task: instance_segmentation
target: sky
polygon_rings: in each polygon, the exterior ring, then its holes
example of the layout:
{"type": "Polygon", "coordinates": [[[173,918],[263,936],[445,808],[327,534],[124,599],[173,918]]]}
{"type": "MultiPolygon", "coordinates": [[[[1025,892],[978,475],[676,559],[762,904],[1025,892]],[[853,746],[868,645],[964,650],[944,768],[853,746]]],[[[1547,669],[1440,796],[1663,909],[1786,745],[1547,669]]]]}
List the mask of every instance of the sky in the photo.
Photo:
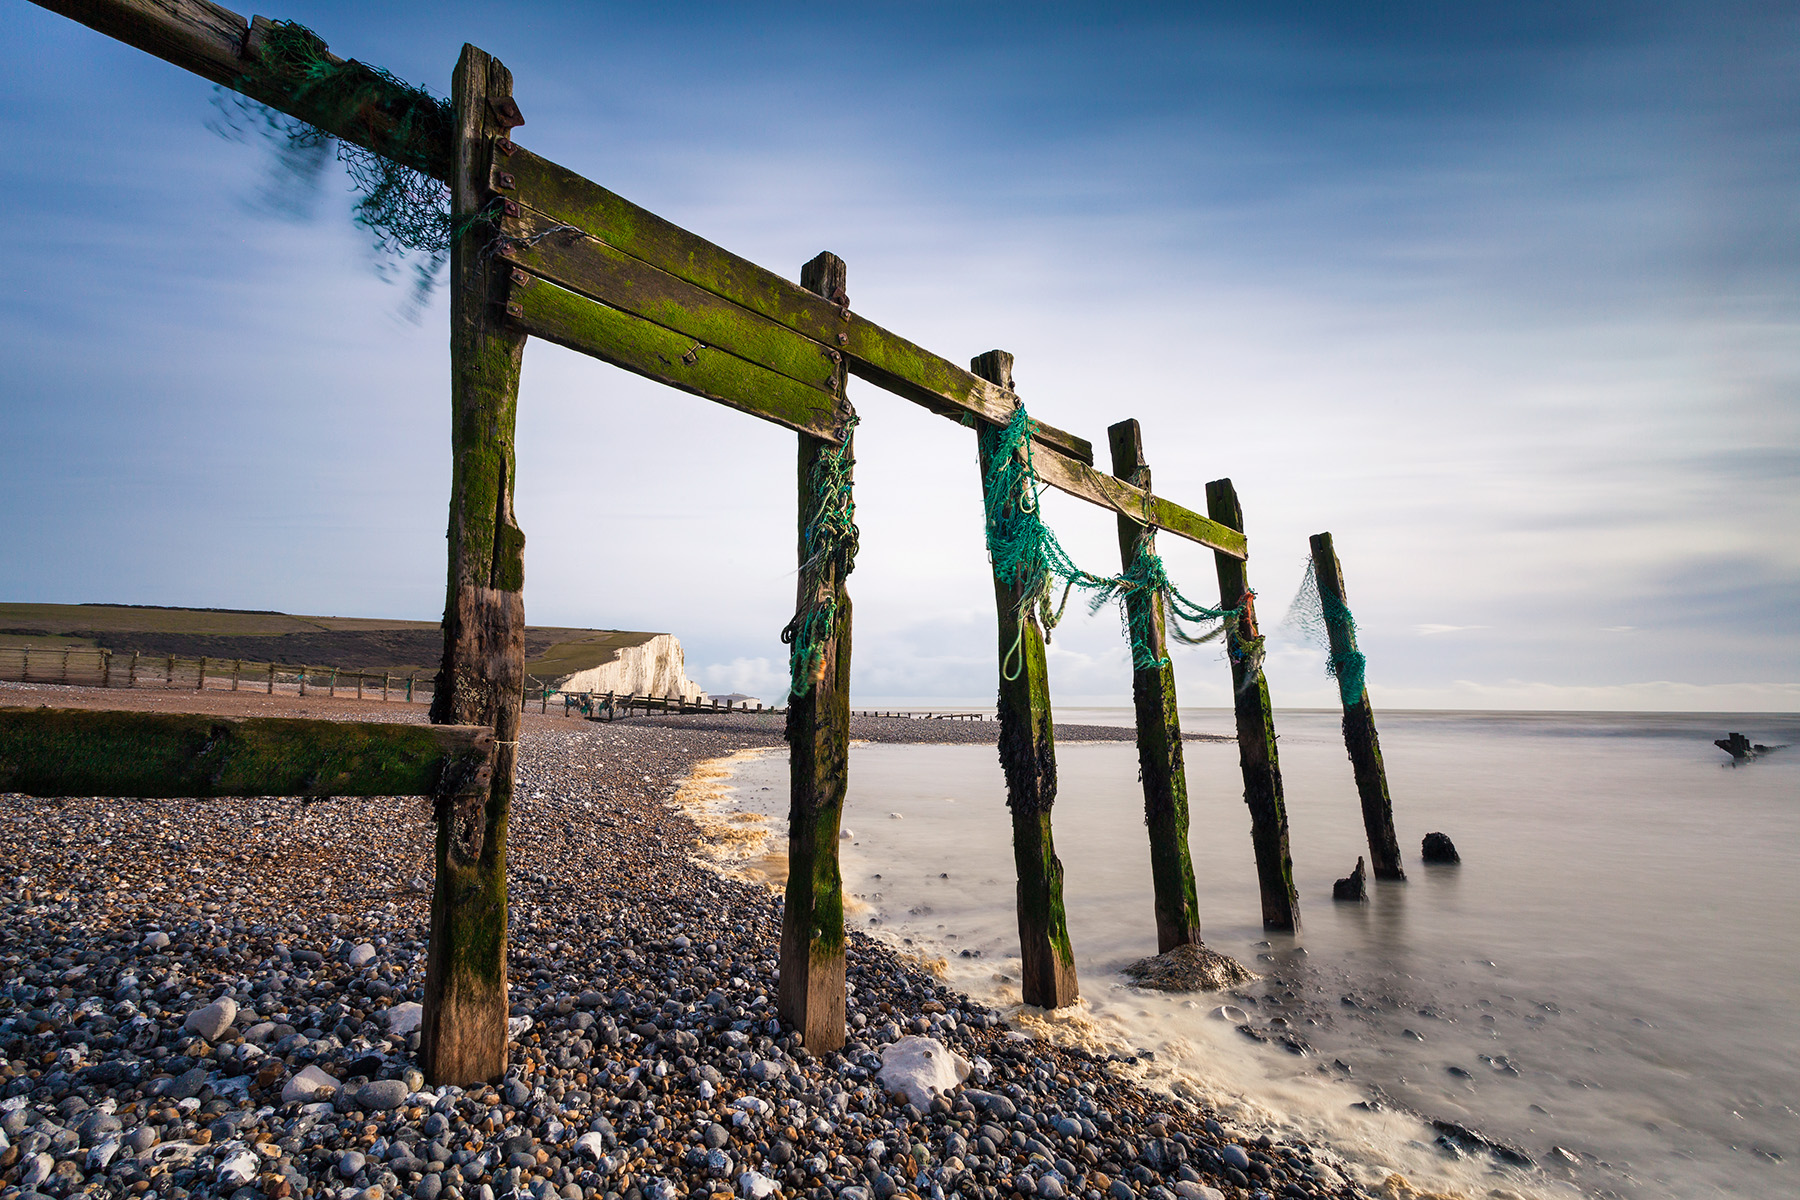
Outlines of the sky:
{"type": "MultiPolygon", "coordinates": [[[[514,72],[522,144],[791,279],[821,249],[846,258],[855,310],[956,362],[1003,347],[1031,414],[1103,444],[1108,424],[1139,418],[1158,493],[1202,511],[1207,480],[1233,478],[1243,505],[1277,705],[1333,705],[1321,655],[1278,627],[1316,531],[1334,533],[1377,707],[1795,711],[1800,699],[1800,8],[1774,3],[551,5],[296,3],[283,10],[334,48],[443,93],[464,40],[497,54],[514,72]]],[[[0,0],[0,217],[11,230],[0,309],[6,468],[0,472],[0,590],[6,600],[197,605],[420,619],[441,617],[449,469],[446,301],[410,310],[407,277],[372,255],[341,171],[309,190],[281,182],[265,144],[222,137],[212,85],[23,0],[0,0]]],[[[794,585],[795,434],[541,342],[530,344],[521,389],[516,510],[526,533],[526,614],[533,623],[672,631],[684,642],[691,676],[712,690],[781,698],[794,585]]],[[[854,575],[854,701],[992,702],[998,649],[970,431],[853,379],[861,552],[854,575]]],[[[1114,612],[1069,616],[1051,643],[1051,689],[1062,702],[1128,703],[1130,660],[1114,612]]],[[[1112,515],[1054,494],[1045,515],[1078,562],[1099,573],[1119,568],[1112,515]]],[[[1228,669],[1213,646],[1174,654],[1184,704],[1228,704],[1228,669]]],[[[1165,534],[1159,547],[1184,594],[1218,600],[1210,552],[1165,534]]]]}

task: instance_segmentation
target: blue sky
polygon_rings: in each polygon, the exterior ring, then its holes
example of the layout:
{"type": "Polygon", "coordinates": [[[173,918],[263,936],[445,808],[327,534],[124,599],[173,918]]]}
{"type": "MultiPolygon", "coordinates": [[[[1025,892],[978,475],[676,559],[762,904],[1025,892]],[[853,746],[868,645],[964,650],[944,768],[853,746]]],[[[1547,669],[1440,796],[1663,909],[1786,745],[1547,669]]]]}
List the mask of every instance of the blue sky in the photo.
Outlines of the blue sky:
{"type": "MultiPolygon", "coordinates": [[[[1393,706],[1800,708],[1800,237],[1800,12],[1781,4],[508,6],[302,3],[281,11],[353,55],[442,92],[464,39],[497,53],[516,73],[524,144],[789,277],[822,248],[845,257],[856,309],[959,362],[996,345],[1016,352],[1019,388],[1035,415],[1101,442],[1112,420],[1139,417],[1160,493],[1202,508],[1205,481],[1229,474],[1243,497],[1266,624],[1297,587],[1310,532],[1335,532],[1379,704],[1393,706]]],[[[270,210],[266,150],[217,136],[210,85],[21,0],[3,0],[9,71],[0,82],[0,207],[12,232],[0,328],[9,377],[0,572],[8,599],[217,605],[432,619],[441,613],[448,440],[444,304],[407,319],[404,287],[379,276],[338,173],[286,217],[270,210]]],[[[527,534],[527,612],[533,622],[671,630],[688,646],[691,673],[716,690],[779,692],[782,626],[792,608],[793,435],[544,344],[531,346],[522,389],[518,510],[527,534]]],[[[859,698],[991,696],[995,655],[973,448],[967,430],[853,382],[860,413],[856,687],[859,698]]],[[[1068,620],[1052,647],[1058,696],[1118,700],[1129,680],[1116,620],[1107,613],[1068,620]]],[[[1111,517],[1057,497],[1048,516],[1084,565],[1117,567],[1111,517]]],[[[1331,703],[1317,653],[1278,643],[1268,668],[1279,704],[1331,703]]],[[[1206,647],[1177,656],[1184,700],[1224,703],[1225,666],[1206,647]]],[[[1216,594],[1208,555],[1163,538],[1172,573],[1193,596],[1216,594]]]]}

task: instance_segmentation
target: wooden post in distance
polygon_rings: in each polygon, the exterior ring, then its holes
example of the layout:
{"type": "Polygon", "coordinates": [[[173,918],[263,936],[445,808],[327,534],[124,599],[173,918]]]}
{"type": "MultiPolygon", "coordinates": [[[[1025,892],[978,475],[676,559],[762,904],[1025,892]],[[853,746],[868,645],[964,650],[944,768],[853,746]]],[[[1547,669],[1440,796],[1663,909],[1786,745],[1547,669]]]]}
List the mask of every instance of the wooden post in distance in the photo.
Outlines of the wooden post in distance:
{"type": "MultiPolygon", "coordinates": [[[[782,924],[778,1010],[781,1019],[801,1032],[804,1045],[816,1055],[838,1050],[845,1041],[846,972],[842,885],[838,845],[842,809],[847,788],[851,646],[851,604],[845,579],[834,569],[817,586],[831,591],[836,602],[836,621],[823,646],[820,669],[806,694],[790,697],[785,729],[790,751],[790,865],[782,924]]],[[[820,457],[838,450],[830,442],[800,432],[797,464],[799,559],[804,565],[810,553],[804,536],[820,501],[813,488],[814,468],[820,457]]],[[[802,285],[829,299],[845,295],[848,268],[837,256],[824,252],[802,267],[802,285]]],[[[795,612],[804,612],[821,598],[808,592],[812,582],[803,568],[800,574],[795,612]]],[[[835,365],[840,397],[847,374],[841,362],[835,365]]],[[[848,453],[851,433],[845,430],[845,448],[848,453]]]]}
{"type": "MultiPolygon", "coordinates": [[[[1358,789],[1374,876],[1380,880],[1401,881],[1405,879],[1382,757],[1371,705],[1365,684],[1354,698],[1340,689],[1343,712],[1343,733],[1358,789]]],[[[1311,536],[1310,547],[1322,605],[1332,603],[1347,609],[1341,565],[1335,553],[1332,535],[1328,532],[1311,536]]],[[[1326,624],[1332,659],[1340,662],[1359,652],[1354,628],[1327,619],[1326,624]]]]}
{"type": "MultiPolygon", "coordinates": [[[[994,574],[1001,672],[998,691],[999,754],[1007,782],[1017,876],[1017,913],[1021,944],[1023,998],[1026,1003],[1054,1009],[1074,1003],[1079,992],[1063,899],[1063,867],[1054,849],[1051,819],[1057,784],[1053,727],[1043,632],[1035,614],[1020,611],[1020,590],[1013,581],[994,574]],[[1005,665],[1010,654],[1021,662],[1017,674],[1008,680],[1005,665]]],[[[1012,354],[995,349],[973,359],[971,372],[993,384],[1012,389],[1012,354]]],[[[994,456],[1000,452],[1001,430],[982,423],[977,429],[978,459],[986,501],[986,486],[994,456]]]]}
{"type": "MultiPolygon", "coordinates": [[[[1260,636],[1256,625],[1253,596],[1247,582],[1246,562],[1215,551],[1215,562],[1223,608],[1245,608],[1234,632],[1229,632],[1234,706],[1245,800],[1252,816],[1252,836],[1258,872],[1264,929],[1298,934],[1300,924],[1270,696],[1261,665],[1238,652],[1256,644],[1260,636]]],[[[1208,513],[1212,519],[1241,532],[1244,519],[1235,489],[1228,478],[1207,484],[1208,513]]]]}
{"type": "MultiPolygon", "coordinates": [[[[1132,687],[1136,718],[1136,733],[1150,850],[1159,954],[1202,940],[1196,885],[1189,844],[1189,807],[1173,664],[1168,661],[1165,606],[1162,595],[1131,594],[1127,599],[1131,627],[1146,629],[1149,653],[1164,663],[1156,668],[1133,667],[1132,687]]],[[[1149,493],[1152,475],[1144,458],[1141,431],[1136,420],[1125,420],[1108,428],[1113,475],[1149,493]]],[[[1153,550],[1156,530],[1120,515],[1117,521],[1122,566],[1128,572],[1144,544],[1153,550]]]]}

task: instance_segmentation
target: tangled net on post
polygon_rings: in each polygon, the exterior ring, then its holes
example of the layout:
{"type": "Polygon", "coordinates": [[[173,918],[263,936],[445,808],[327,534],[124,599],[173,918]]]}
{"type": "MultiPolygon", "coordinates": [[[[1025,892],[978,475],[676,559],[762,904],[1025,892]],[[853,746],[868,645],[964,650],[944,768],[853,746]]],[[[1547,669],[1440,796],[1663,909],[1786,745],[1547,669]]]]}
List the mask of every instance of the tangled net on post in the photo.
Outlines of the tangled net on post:
{"type": "Polygon", "coordinates": [[[790,697],[806,696],[824,673],[824,644],[832,636],[839,610],[835,581],[845,580],[853,570],[860,537],[854,518],[852,433],[860,419],[853,414],[844,423],[840,444],[820,453],[815,460],[809,482],[813,493],[812,514],[801,534],[805,556],[799,568],[800,592],[805,598],[780,637],[790,648],[790,697]]]}
{"type": "Polygon", "coordinates": [[[1149,537],[1143,540],[1129,568],[1121,575],[1103,576],[1079,569],[1041,517],[1041,490],[1032,459],[1032,421],[1021,404],[1001,431],[981,436],[994,439],[985,487],[987,547],[996,575],[1018,588],[1020,633],[1002,661],[1002,675],[1009,681],[1017,678],[1024,665],[1023,623],[1035,610],[1048,642],[1076,587],[1093,594],[1088,599],[1090,613],[1114,599],[1120,603],[1123,628],[1129,637],[1135,670],[1160,669],[1169,661],[1152,650],[1151,605],[1131,605],[1132,596],[1160,595],[1164,602],[1169,636],[1185,644],[1204,644],[1235,628],[1242,609],[1213,608],[1190,600],[1174,587],[1149,537]],[[1050,597],[1057,579],[1064,583],[1062,598],[1053,608],[1050,597]]]}
{"type": "Polygon", "coordinates": [[[299,208],[289,190],[314,183],[336,144],[335,158],[344,165],[357,198],[353,206],[354,222],[372,234],[377,257],[412,262],[417,285],[416,302],[422,304],[434,287],[456,239],[488,214],[452,219],[449,188],[426,172],[430,164],[417,147],[450,144],[453,120],[450,103],[381,69],[354,61],[334,61],[321,38],[297,22],[274,21],[237,87],[250,93],[279,90],[307,110],[323,114],[339,126],[363,125],[380,132],[385,143],[408,158],[395,158],[339,138],[312,123],[278,111],[237,92],[220,89],[221,133],[241,137],[249,128],[269,138],[276,146],[277,170],[267,196],[273,206],[293,213],[299,208]]]}
{"type": "Polygon", "coordinates": [[[1295,629],[1307,641],[1325,650],[1327,654],[1326,675],[1336,679],[1343,704],[1349,706],[1358,704],[1365,693],[1366,657],[1356,648],[1356,624],[1350,609],[1342,600],[1323,591],[1318,584],[1316,564],[1309,558],[1303,579],[1282,625],[1295,629]],[[1336,651],[1334,646],[1348,647],[1342,654],[1336,651]]]}

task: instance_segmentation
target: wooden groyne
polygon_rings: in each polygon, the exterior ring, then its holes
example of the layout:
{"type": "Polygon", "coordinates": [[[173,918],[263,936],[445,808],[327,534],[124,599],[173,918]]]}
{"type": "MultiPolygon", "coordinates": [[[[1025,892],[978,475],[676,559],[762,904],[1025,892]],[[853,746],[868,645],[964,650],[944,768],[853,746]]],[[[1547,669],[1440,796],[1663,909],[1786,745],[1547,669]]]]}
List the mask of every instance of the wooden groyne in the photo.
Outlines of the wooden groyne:
{"type": "MultiPolygon", "coordinates": [[[[789,877],[782,931],[779,1015],[818,1054],[844,1044],[845,935],[837,833],[847,785],[853,609],[847,583],[855,560],[852,376],[971,429],[986,500],[998,627],[998,740],[1014,834],[1025,1000],[1054,1008],[1079,996],[1052,825],[1058,778],[1046,642],[1055,621],[1042,574],[1000,565],[995,516],[1035,515],[1041,487],[1054,488],[1117,516],[1124,573],[1063,575],[1122,599],[1134,632],[1133,680],[1160,946],[1197,942],[1201,923],[1186,835],[1186,785],[1172,666],[1164,652],[1170,587],[1152,547],[1159,530],[1214,552],[1224,621],[1243,777],[1267,928],[1297,932],[1299,921],[1272,711],[1249,580],[1243,513],[1229,479],[1208,485],[1206,516],[1152,491],[1141,432],[1133,421],[1112,427],[1112,471],[1098,469],[1090,442],[1025,415],[1006,351],[982,353],[965,369],[852,310],[845,262],[826,252],[804,264],[797,284],[693,234],[524,147],[515,134],[526,121],[509,70],[478,47],[464,46],[444,106],[381,71],[335,56],[299,25],[241,16],[206,0],[39,0],[47,7],[366,150],[448,188],[452,467],[443,655],[431,692],[431,719],[439,728],[483,730],[483,769],[413,773],[408,785],[434,797],[438,827],[421,1063],[431,1083],[465,1085],[499,1077],[506,1053],[507,839],[521,709],[533,700],[547,713],[553,693],[526,677],[524,537],[513,508],[518,466],[513,444],[523,357],[532,339],[542,339],[794,432],[799,519],[790,701],[781,711],[791,758],[789,877]],[[312,63],[266,51],[279,41],[312,63]]],[[[58,716],[9,718],[0,771],[42,772],[58,716]]],[[[562,703],[591,717],[717,711],[680,697],[587,695],[562,703]]],[[[251,755],[205,794],[278,794],[292,782],[251,755]]],[[[184,734],[101,713],[84,719],[119,735],[97,746],[173,747],[184,734]]],[[[362,759],[346,759],[338,792],[398,785],[359,776],[362,759]]],[[[330,734],[377,744],[397,726],[353,723],[330,734]]],[[[327,735],[298,721],[283,733],[294,754],[327,735]]],[[[967,712],[928,719],[981,720],[967,712]]]]}

